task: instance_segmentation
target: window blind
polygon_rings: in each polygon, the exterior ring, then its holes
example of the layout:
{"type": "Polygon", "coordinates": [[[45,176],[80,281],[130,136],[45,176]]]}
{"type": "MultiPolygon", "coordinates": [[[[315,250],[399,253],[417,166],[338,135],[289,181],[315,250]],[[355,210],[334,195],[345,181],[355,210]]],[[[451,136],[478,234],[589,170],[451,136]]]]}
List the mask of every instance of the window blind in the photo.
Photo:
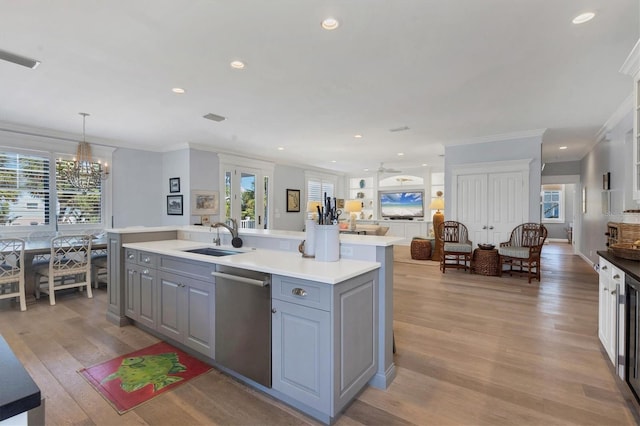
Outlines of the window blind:
{"type": "Polygon", "coordinates": [[[49,224],[50,196],[49,189],[49,158],[8,152],[0,152],[0,225],[28,225],[33,226],[49,224]]]}

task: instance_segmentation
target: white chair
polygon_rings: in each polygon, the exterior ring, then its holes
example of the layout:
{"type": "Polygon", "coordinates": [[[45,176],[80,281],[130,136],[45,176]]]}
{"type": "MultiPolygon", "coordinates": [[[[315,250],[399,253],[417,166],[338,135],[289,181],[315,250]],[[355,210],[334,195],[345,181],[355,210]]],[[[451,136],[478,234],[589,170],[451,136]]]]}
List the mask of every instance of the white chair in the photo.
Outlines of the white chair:
{"type": "Polygon", "coordinates": [[[0,239],[0,299],[15,298],[19,299],[21,312],[26,310],[25,288],[24,265],[24,248],[25,244],[24,240],[15,238],[0,239]]]}
{"type": "Polygon", "coordinates": [[[55,291],[72,288],[81,288],[85,286],[88,298],[92,298],[91,281],[91,243],[92,239],[90,235],[66,235],[52,239],[50,258],[48,265],[40,265],[35,268],[35,273],[38,278],[36,288],[36,297],[39,298],[41,291],[49,295],[50,305],[55,305],[55,291]],[[65,277],[73,277],[73,283],[66,284],[65,277]],[[47,283],[40,283],[39,278],[41,276],[47,277],[47,283]],[[56,284],[57,279],[61,280],[56,284]]]}
{"type": "Polygon", "coordinates": [[[98,288],[101,281],[106,283],[108,282],[99,278],[107,274],[108,262],[107,252],[105,248],[104,250],[94,250],[91,257],[92,269],[92,279],[94,288],[98,288]]]}

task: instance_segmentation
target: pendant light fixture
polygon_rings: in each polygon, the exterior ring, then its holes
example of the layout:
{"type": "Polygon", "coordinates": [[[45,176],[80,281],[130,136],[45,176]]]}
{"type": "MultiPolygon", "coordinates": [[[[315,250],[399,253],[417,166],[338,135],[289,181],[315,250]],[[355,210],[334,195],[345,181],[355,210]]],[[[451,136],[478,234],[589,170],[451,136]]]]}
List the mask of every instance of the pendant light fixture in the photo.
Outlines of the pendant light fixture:
{"type": "Polygon", "coordinates": [[[102,181],[108,178],[109,173],[107,164],[105,162],[104,168],[100,162],[93,163],[90,144],[86,142],[85,130],[87,113],[82,112],[78,114],[83,117],[83,127],[82,140],[77,147],[76,156],[72,161],[64,161],[62,160],[58,162],[58,172],[60,177],[72,186],[80,190],[85,193],[89,190],[100,187],[102,181]]]}

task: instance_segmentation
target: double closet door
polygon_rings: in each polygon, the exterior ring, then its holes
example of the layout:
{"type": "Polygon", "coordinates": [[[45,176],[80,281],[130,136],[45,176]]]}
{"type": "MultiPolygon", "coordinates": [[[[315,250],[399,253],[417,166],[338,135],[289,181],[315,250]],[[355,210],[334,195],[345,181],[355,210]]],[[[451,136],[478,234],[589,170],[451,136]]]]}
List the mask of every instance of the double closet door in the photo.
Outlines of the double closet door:
{"type": "MultiPolygon", "coordinates": [[[[489,243],[497,245],[501,242],[508,241],[512,230],[517,226],[528,221],[529,192],[528,167],[524,170],[517,165],[503,169],[489,172],[478,172],[478,167],[458,168],[453,175],[452,188],[454,192],[453,219],[462,223],[468,228],[469,238],[474,244],[481,243],[489,243]]],[[[495,168],[483,165],[484,170],[495,170],[495,168]]]]}

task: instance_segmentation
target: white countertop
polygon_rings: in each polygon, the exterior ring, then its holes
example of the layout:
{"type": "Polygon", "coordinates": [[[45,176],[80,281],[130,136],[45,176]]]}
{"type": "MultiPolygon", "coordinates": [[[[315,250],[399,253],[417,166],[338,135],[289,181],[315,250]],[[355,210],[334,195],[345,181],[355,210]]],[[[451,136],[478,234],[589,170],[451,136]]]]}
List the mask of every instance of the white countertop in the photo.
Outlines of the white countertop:
{"type": "MultiPolygon", "coordinates": [[[[176,231],[199,233],[210,233],[210,227],[189,225],[182,226],[171,226],[149,227],[140,226],[121,228],[107,229],[106,232],[109,232],[121,234],[147,232],[176,231]]],[[[346,234],[340,234],[340,243],[377,246],[391,246],[403,240],[404,239],[400,237],[346,234]]],[[[291,239],[300,242],[306,238],[305,233],[300,231],[253,229],[239,229],[239,236],[252,236],[270,238],[291,239]]],[[[220,229],[220,233],[227,233],[227,229],[220,229]]]]}
{"type": "Polygon", "coordinates": [[[123,247],[159,254],[257,271],[332,284],[336,284],[364,273],[378,269],[382,265],[376,262],[343,259],[335,262],[321,262],[311,258],[303,258],[301,254],[276,250],[260,249],[237,249],[230,246],[217,246],[210,244],[185,240],[166,240],[159,241],[123,244],[123,247]],[[199,248],[209,247],[235,251],[239,251],[239,254],[218,257],[186,252],[184,250],[199,248]]]}

